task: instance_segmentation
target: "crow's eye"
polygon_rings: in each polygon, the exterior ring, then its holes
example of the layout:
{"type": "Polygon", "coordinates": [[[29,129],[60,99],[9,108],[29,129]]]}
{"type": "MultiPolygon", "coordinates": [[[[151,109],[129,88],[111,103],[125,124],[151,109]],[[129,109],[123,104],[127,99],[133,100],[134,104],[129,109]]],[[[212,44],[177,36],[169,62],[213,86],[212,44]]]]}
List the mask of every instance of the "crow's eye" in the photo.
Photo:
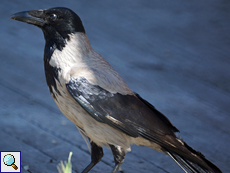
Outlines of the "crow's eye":
{"type": "Polygon", "coordinates": [[[49,17],[50,20],[55,21],[57,19],[57,15],[55,14],[51,14],[49,17]]]}

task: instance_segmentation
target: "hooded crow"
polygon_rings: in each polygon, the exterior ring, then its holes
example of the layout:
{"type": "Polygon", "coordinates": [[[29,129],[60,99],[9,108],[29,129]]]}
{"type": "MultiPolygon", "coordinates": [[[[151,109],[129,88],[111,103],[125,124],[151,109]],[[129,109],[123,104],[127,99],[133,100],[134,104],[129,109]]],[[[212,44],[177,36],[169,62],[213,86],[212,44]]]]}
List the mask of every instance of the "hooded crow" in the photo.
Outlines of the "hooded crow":
{"type": "Polygon", "coordinates": [[[221,173],[220,169],[204,157],[200,152],[196,151],[189,146],[182,140],[176,137],[177,128],[173,126],[169,120],[152,105],[136,93],[133,92],[115,70],[106,62],[104,58],[93,49],[90,44],[81,20],[78,15],[68,8],[59,7],[42,10],[36,10],[20,12],[11,16],[12,19],[32,24],[42,29],[46,43],[44,51],[44,64],[46,80],[48,86],[51,94],[58,107],[66,117],[76,125],[82,135],[86,140],[88,145],[91,145],[91,163],[82,172],[87,173],[100,161],[103,156],[103,146],[109,147],[112,151],[114,157],[115,163],[112,173],[117,173],[125,157],[125,153],[131,150],[130,145],[134,144],[149,147],[169,155],[185,172],[198,173],[221,173]]]}

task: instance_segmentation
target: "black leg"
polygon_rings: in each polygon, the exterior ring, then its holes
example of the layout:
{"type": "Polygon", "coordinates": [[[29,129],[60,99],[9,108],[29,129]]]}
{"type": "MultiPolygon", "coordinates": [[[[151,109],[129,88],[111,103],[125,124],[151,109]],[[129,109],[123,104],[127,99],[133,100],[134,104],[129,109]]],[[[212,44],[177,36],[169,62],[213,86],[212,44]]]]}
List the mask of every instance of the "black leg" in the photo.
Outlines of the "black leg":
{"type": "Polygon", "coordinates": [[[102,147],[97,146],[94,142],[90,142],[91,146],[91,163],[81,172],[83,173],[87,173],[100,161],[104,154],[103,155],[103,151],[102,147]]]}
{"type": "Polygon", "coordinates": [[[116,173],[118,172],[121,165],[124,161],[125,155],[125,154],[124,150],[120,147],[115,146],[113,145],[109,145],[112,151],[114,157],[115,165],[113,169],[112,173],[116,173]]]}

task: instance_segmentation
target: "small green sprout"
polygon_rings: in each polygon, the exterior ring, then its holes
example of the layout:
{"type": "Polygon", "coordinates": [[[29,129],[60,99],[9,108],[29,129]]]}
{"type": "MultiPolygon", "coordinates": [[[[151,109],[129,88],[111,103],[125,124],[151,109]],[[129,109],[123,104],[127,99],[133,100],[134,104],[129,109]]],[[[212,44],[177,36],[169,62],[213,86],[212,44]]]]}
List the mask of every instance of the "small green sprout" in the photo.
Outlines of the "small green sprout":
{"type": "Polygon", "coordinates": [[[71,152],[69,153],[68,162],[64,161],[64,164],[63,161],[60,162],[57,167],[59,173],[72,173],[72,170],[71,157],[73,153],[71,152]]]}

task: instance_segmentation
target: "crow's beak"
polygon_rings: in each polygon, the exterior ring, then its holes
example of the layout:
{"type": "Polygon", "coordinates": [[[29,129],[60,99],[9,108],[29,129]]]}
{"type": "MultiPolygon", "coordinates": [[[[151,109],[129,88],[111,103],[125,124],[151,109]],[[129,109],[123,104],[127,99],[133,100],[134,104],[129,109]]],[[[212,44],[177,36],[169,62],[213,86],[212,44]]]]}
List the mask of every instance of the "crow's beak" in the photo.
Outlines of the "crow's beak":
{"type": "Polygon", "coordinates": [[[13,14],[10,18],[23,22],[25,22],[29,24],[32,24],[36,26],[41,27],[46,23],[44,19],[43,18],[43,10],[34,10],[30,11],[25,11],[13,14]]]}

